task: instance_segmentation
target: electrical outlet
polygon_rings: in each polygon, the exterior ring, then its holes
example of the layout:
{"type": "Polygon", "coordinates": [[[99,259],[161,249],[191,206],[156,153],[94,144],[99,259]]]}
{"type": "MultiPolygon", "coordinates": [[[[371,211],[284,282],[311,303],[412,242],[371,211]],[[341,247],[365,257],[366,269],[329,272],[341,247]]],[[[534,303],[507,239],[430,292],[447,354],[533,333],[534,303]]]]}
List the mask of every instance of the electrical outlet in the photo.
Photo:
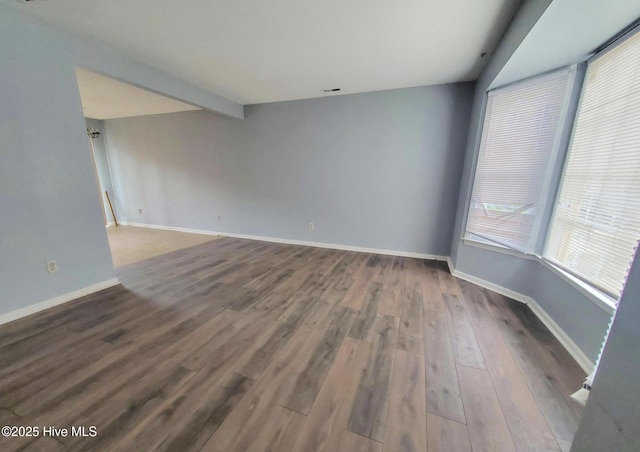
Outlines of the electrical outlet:
{"type": "Polygon", "coordinates": [[[314,222],[310,222],[309,225],[309,230],[314,230],[315,228],[314,222]]]}
{"type": "Polygon", "coordinates": [[[57,272],[57,265],[56,261],[52,260],[48,261],[46,261],[47,270],[49,274],[57,272]]]}
{"type": "Polygon", "coordinates": [[[138,210],[139,214],[142,214],[142,210],[140,207],[138,210]]]}

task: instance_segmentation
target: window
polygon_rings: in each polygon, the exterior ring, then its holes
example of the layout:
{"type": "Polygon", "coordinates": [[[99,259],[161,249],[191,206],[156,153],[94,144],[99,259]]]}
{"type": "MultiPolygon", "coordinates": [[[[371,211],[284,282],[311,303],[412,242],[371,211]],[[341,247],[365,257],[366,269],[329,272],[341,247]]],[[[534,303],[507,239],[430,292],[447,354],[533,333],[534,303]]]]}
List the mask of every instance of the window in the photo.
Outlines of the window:
{"type": "Polygon", "coordinates": [[[570,82],[573,77],[573,70],[566,69],[528,81],[489,92],[474,183],[466,230],[466,238],[478,241],[485,241],[525,252],[534,252],[535,234],[541,215],[550,162],[557,147],[557,137],[566,107],[570,82]]]}
{"type": "Polygon", "coordinates": [[[544,253],[545,258],[616,298],[620,297],[640,236],[640,32],[597,58],[588,63],[582,97],[544,253]]]}

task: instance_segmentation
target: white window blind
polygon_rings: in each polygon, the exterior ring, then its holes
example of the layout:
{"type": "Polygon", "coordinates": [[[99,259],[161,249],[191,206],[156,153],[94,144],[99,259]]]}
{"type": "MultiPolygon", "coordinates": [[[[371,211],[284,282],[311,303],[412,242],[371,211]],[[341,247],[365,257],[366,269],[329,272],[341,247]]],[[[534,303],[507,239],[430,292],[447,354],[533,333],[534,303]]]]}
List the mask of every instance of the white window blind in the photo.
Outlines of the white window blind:
{"type": "Polygon", "coordinates": [[[534,251],[534,232],[547,171],[554,148],[568,89],[571,71],[565,70],[504,88],[489,93],[466,231],[466,239],[487,241],[526,252],[534,251]]]}
{"type": "Polygon", "coordinates": [[[547,259],[618,299],[622,290],[640,237],[640,32],[591,62],[588,67],[580,106],[553,216],[544,255],[547,259]]]}

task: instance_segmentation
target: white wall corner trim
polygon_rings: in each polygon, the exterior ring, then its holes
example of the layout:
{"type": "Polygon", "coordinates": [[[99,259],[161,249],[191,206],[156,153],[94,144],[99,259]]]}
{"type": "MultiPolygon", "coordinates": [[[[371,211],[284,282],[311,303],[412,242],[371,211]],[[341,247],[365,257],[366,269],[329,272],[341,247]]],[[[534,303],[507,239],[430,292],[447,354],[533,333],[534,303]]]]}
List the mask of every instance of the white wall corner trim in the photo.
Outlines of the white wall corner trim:
{"type": "Polygon", "coordinates": [[[451,274],[454,275],[455,269],[453,262],[451,258],[452,257],[447,257],[446,261],[448,266],[448,268],[451,274]]]}
{"type": "Polygon", "coordinates": [[[61,304],[63,304],[84,296],[121,284],[117,278],[111,278],[111,279],[88,286],[41,302],[37,303],[0,315],[0,325],[16,320],[61,304]]]}
{"type": "Polygon", "coordinates": [[[450,259],[448,256],[382,249],[361,247],[348,245],[296,240],[254,235],[241,234],[175,227],[121,221],[119,224],[130,226],[141,227],[199,234],[221,236],[286,244],[298,245],[340,250],[385,255],[431,260],[446,261],[450,259]]]}
{"type": "Polygon", "coordinates": [[[471,275],[456,270],[450,262],[450,268],[452,275],[459,278],[490,290],[517,301],[528,305],[531,310],[550,331],[576,361],[584,371],[588,374],[593,370],[594,364],[565,332],[541,306],[531,297],[471,275]]]}

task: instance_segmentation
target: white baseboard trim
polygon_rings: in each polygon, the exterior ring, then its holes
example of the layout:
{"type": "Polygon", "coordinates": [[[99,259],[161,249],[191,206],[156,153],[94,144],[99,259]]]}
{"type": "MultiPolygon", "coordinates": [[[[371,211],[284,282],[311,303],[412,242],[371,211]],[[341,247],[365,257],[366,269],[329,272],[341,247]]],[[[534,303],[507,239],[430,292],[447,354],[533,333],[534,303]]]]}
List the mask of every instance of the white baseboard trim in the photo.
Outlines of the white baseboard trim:
{"type": "Polygon", "coordinates": [[[569,353],[588,375],[594,369],[594,364],[565,332],[539,304],[531,297],[474,276],[459,271],[454,268],[450,262],[450,269],[453,269],[452,274],[454,276],[490,290],[517,301],[528,305],[531,310],[542,322],[569,353]]]}
{"type": "Polygon", "coordinates": [[[528,304],[528,305],[532,311],[552,333],[587,374],[590,374],[594,369],[595,363],[589,359],[575,343],[537,302],[532,298],[528,304]]]}
{"type": "Polygon", "coordinates": [[[454,268],[452,272],[452,275],[459,278],[485,288],[522,303],[529,304],[533,299],[530,297],[517,292],[494,283],[485,280],[469,274],[464,273],[454,268]]]}
{"type": "Polygon", "coordinates": [[[455,269],[453,262],[451,258],[452,257],[447,257],[446,261],[448,266],[448,268],[451,274],[454,275],[455,269]]]}
{"type": "Polygon", "coordinates": [[[123,225],[148,228],[191,233],[220,236],[286,244],[298,245],[340,250],[375,254],[396,256],[432,260],[445,261],[450,260],[448,256],[382,249],[361,247],[356,246],[299,240],[277,238],[273,237],[261,236],[204,230],[165,226],[128,222],[121,222],[123,225]]]}
{"type": "Polygon", "coordinates": [[[307,241],[284,239],[271,237],[221,232],[206,230],[156,225],[140,223],[121,221],[122,225],[191,233],[264,241],[277,243],[299,245],[357,252],[443,261],[447,263],[452,275],[498,293],[512,299],[528,305],[534,313],[560,342],[587,374],[592,371],[594,364],[548,314],[540,306],[533,298],[512,290],[471,275],[456,270],[450,257],[446,256],[363,247],[307,241]]]}
{"type": "Polygon", "coordinates": [[[41,302],[37,303],[0,315],[0,325],[16,320],[47,309],[73,300],[114,286],[120,284],[120,282],[116,277],[108,280],[85,287],[41,302]]]}
{"type": "Polygon", "coordinates": [[[124,221],[120,221],[119,224],[125,226],[141,227],[146,228],[173,231],[207,235],[220,236],[229,234],[223,234],[215,231],[177,227],[166,226],[149,224],[133,222],[124,221]]]}
{"type": "Polygon", "coordinates": [[[321,242],[305,241],[259,236],[241,234],[223,233],[221,235],[237,238],[239,238],[287,244],[307,246],[347,251],[359,252],[375,254],[396,256],[430,260],[446,261],[447,256],[393,250],[363,247],[339,244],[325,243],[321,242]]]}

